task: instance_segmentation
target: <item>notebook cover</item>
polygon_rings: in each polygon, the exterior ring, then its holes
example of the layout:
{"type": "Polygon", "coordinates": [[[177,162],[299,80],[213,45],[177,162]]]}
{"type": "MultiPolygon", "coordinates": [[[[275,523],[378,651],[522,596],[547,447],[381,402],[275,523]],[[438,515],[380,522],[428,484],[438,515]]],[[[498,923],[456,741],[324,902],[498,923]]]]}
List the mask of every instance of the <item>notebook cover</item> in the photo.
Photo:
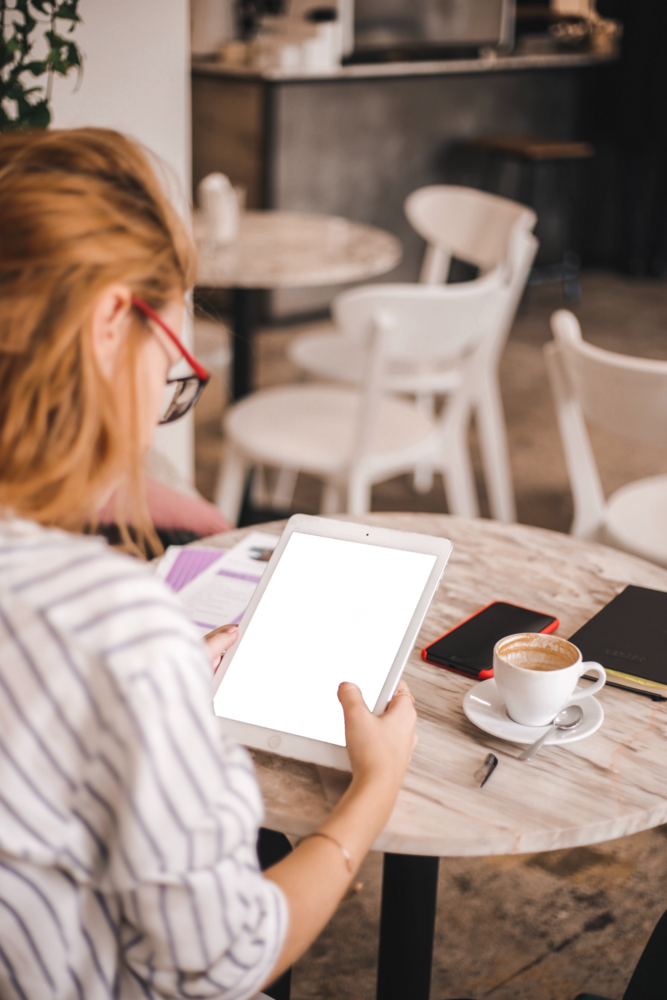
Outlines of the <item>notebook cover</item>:
{"type": "Polygon", "coordinates": [[[584,660],[600,662],[608,672],[643,688],[652,687],[660,689],[667,686],[667,593],[637,586],[629,585],[581,628],[570,637],[570,641],[580,649],[584,660]]]}

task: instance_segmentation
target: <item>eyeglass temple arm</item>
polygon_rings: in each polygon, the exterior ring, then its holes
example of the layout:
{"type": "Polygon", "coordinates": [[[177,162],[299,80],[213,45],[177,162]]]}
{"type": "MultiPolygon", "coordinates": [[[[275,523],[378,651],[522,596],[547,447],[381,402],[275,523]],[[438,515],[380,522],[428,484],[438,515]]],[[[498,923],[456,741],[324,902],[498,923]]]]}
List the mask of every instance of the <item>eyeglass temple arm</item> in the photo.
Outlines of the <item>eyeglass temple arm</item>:
{"type": "Polygon", "coordinates": [[[181,352],[183,356],[199,378],[204,381],[208,381],[210,376],[208,371],[193,357],[182,342],[153,309],[144,302],[135,296],[132,296],[132,304],[149,318],[157,324],[181,352]]]}

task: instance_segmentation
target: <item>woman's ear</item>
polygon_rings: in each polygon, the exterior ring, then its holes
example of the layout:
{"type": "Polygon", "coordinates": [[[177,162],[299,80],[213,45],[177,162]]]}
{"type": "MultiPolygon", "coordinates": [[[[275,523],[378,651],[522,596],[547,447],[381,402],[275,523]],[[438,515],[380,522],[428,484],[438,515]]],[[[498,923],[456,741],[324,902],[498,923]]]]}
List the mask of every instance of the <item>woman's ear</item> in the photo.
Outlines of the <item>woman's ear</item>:
{"type": "Polygon", "coordinates": [[[127,333],[132,305],[132,294],[128,286],[118,283],[107,287],[98,297],[94,304],[90,327],[92,350],[100,371],[104,378],[111,381],[115,373],[122,347],[127,333]]]}

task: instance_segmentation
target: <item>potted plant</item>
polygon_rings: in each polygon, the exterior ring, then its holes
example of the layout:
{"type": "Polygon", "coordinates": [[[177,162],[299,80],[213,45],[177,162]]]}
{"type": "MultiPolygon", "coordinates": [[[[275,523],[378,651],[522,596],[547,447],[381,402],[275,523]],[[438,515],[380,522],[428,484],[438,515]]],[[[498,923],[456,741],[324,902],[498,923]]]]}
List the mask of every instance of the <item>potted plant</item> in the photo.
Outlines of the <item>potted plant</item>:
{"type": "Polygon", "coordinates": [[[52,119],[49,104],[54,72],[65,77],[74,66],[80,71],[82,64],[81,52],[70,37],[81,18],[77,11],[79,0],[0,0],[0,133],[19,129],[47,127],[52,119]],[[35,53],[35,44],[39,44],[39,58],[35,53]],[[46,81],[38,82],[45,75],[46,81]]]}

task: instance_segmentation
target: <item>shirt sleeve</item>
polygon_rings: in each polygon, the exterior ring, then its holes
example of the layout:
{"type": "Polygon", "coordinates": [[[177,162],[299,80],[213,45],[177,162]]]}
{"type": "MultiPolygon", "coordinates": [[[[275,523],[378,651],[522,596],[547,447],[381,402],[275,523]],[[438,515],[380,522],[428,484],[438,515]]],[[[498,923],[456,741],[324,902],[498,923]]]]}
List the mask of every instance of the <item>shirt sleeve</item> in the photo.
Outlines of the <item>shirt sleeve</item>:
{"type": "Polygon", "coordinates": [[[220,720],[213,715],[210,668],[201,642],[176,615],[161,618],[158,612],[155,622],[142,619],[136,642],[117,651],[107,664],[118,707],[115,732],[104,735],[87,781],[103,801],[114,805],[107,821],[116,828],[99,834],[111,847],[102,881],[126,970],[151,996],[239,999],[255,996],[275,965],[287,930],[288,910],[281,890],[260,873],[256,850],[257,831],[262,818],[262,803],[251,760],[245,751],[225,738],[220,720]]]}

